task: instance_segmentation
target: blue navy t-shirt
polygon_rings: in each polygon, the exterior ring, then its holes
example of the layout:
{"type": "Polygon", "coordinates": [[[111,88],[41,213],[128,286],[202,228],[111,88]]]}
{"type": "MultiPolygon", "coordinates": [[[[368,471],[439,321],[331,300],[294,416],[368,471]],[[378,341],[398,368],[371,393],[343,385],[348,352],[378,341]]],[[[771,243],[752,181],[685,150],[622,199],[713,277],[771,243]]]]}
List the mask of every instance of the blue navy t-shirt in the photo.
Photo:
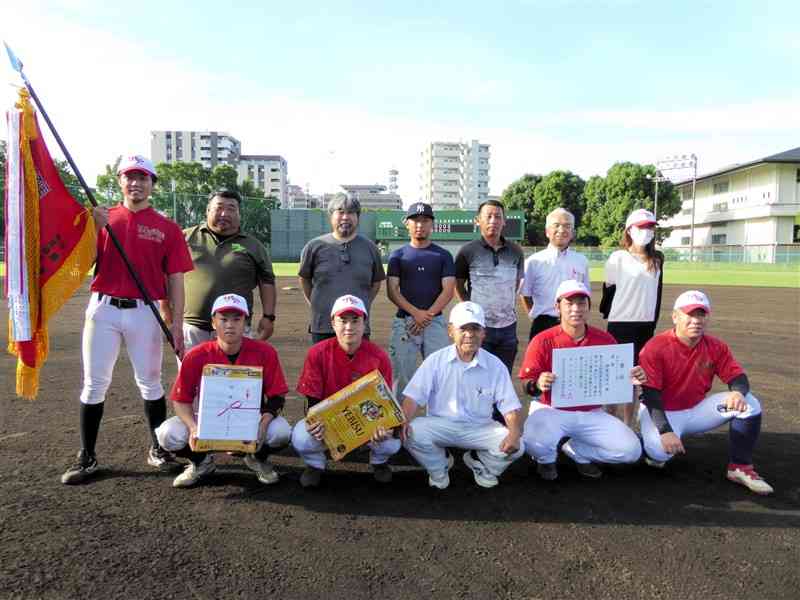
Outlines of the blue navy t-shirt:
{"type": "MultiPolygon", "coordinates": [[[[399,277],[400,291],[404,298],[414,306],[424,310],[430,308],[442,291],[441,279],[445,277],[455,277],[455,271],[454,262],[451,254],[445,249],[435,244],[431,243],[427,248],[416,248],[408,244],[392,252],[389,259],[387,271],[387,277],[399,277]]],[[[396,316],[402,318],[410,315],[405,311],[399,308],[396,316]]]]}

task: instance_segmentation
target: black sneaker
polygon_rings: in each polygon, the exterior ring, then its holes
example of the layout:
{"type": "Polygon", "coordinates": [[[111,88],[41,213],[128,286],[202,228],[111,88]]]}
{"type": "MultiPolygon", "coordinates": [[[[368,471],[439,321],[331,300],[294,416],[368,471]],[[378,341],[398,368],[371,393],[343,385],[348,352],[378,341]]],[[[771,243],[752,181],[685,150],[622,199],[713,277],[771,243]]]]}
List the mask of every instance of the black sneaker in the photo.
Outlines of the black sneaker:
{"type": "Polygon", "coordinates": [[[578,471],[581,476],[585,478],[592,479],[598,479],[602,476],[602,472],[600,468],[595,464],[590,462],[591,463],[575,463],[578,471]]]}
{"type": "Polygon", "coordinates": [[[151,447],[148,452],[147,461],[148,465],[162,471],[169,471],[177,468],[181,466],[177,461],[174,455],[170,452],[158,446],[156,447],[151,447]]]}
{"type": "Polygon", "coordinates": [[[558,476],[557,471],[556,463],[555,462],[551,463],[537,463],[537,473],[541,479],[548,481],[552,481],[556,480],[558,476]]]}
{"type": "Polygon", "coordinates": [[[68,485],[72,485],[81,483],[87,480],[95,473],[98,468],[98,464],[95,456],[84,450],[79,450],[77,457],[77,461],[66,470],[60,479],[62,483],[68,485]]]}

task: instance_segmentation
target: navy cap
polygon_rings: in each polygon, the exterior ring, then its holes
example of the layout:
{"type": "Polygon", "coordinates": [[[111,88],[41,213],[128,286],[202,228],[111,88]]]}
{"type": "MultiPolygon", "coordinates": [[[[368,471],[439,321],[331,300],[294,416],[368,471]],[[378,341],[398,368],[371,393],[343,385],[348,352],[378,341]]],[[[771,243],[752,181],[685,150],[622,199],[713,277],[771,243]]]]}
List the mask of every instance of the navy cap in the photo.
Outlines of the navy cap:
{"type": "Polygon", "coordinates": [[[404,218],[406,219],[415,217],[420,216],[428,217],[434,219],[434,214],[431,205],[422,202],[418,202],[410,205],[404,218]]]}

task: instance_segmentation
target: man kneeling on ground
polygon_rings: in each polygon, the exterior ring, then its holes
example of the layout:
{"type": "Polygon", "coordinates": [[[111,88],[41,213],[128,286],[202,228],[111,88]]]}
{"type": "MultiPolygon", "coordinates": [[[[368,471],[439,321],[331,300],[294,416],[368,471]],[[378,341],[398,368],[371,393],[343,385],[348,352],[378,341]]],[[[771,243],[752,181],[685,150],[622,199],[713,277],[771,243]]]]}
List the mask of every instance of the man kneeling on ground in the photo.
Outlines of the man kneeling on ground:
{"type": "Polygon", "coordinates": [[[245,454],[244,464],[255,472],[259,481],[266,485],[278,482],[278,474],[267,460],[269,454],[288,445],[292,430],[286,419],[280,416],[288,389],[276,350],[268,343],[244,337],[246,318],[249,314],[246,299],[236,294],[226,294],[217,298],[212,307],[212,324],[217,337],[192,348],[184,357],[170,396],[176,416],[165,421],[156,431],[159,443],[177,456],[189,459],[189,463],[173,482],[174,487],[191,487],[216,469],[212,452],[195,452],[197,435],[196,402],[198,398],[203,368],[206,364],[226,364],[261,367],[263,372],[261,414],[258,433],[259,446],[255,454],[245,454]]]}
{"type": "MultiPolygon", "coordinates": [[[[316,343],[308,351],[297,386],[298,393],[306,396],[309,408],[327,398],[358,379],[376,369],[380,372],[390,389],[392,385],[392,370],[390,360],[385,351],[364,337],[367,312],[365,304],[359,297],[352,295],[343,295],[334,302],[331,312],[331,324],[336,336],[316,343]]],[[[319,487],[326,463],[324,437],[324,424],[320,422],[311,425],[304,419],[295,425],[292,434],[292,445],[307,466],[299,479],[304,488],[319,487]]],[[[371,464],[375,480],[381,483],[390,483],[393,473],[388,463],[389,458],[400,450],[401,441],[393,436],[393,431],[378,427],[369,443],[371,464]]]]}
{"type": "Polygon", "coordinates": [[[446,489],[450,482],[448,471],[452,464],[446,453],[446,447],[456,447],[466,449],[462,460],[473,472],[475,482],[480,486],[488,488],[498,485],[498,478],[523,452],[520,427],[520,405],[507,368],[501,360],[480,347],[486,335],[484,311],[478,304],[468,301],[457,304],[450,312],[448,332],[454,343],[428,356],[416,372],[403,392],[403,409],[407,420],[402,435],[407,449],[428,472],[430,487],[446,489]],[[491,418],[495,405],[506,421],[506,427],[491,418]],[[414,418],[419,406],[427,407],[427,415],[414,418]]]}
{"type": "MultiPolygon", "coordinates": [[[[616,344],[614,337],[599,329],[588,326],[587,321],[591,303],[589,288],[582,281],[568,280],[560,284],[556,293],[556,307],[560,317],[560,324],[536,335],[528,346],[519,375],[521,379],[528,380],[526,391],[534,396],[543,391],[540,401],[534,398],[524,430],[525,448],[537,463],[537,472],[542,479],[554,481],[557,477],[556,463],[559,441],[566,436],[570,438],[562,447],[562,451],[574,461],[580,474],[588,479],[597,479],[603,475],[596,463],[634,463],[641,457],[641,445],[635,433],[620,420],[607,413],[598,405],[556,408],[551,405],[551,391],[555,378],[552,355],[554,349],[616,344]]],[[[644,370],[637,365],[629,372],[633,383],[639,385],[646,381],[644,370]]]]}

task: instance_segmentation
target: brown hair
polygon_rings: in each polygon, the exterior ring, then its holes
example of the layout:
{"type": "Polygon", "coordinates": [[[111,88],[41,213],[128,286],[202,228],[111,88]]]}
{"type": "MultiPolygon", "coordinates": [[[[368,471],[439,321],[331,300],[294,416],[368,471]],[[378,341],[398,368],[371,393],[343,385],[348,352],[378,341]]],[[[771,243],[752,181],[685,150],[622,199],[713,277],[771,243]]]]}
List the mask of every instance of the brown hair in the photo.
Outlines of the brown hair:
{"type": "MultiPolygon", "coordinates": [[[[657,270],[662,270],[663,266],[664,258],[663,254],[655,249],[655,234],[653,238],[644,248],[646,257],[647,270],[653,272],[657,270]]],[[[630,247],[634,244],[629,233],[629,229],[625,229],[619,246],[626,251],[630,251],[630,247]]]]}

